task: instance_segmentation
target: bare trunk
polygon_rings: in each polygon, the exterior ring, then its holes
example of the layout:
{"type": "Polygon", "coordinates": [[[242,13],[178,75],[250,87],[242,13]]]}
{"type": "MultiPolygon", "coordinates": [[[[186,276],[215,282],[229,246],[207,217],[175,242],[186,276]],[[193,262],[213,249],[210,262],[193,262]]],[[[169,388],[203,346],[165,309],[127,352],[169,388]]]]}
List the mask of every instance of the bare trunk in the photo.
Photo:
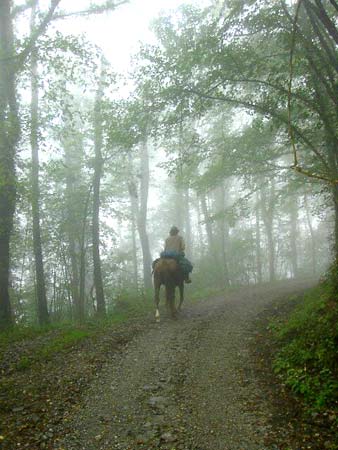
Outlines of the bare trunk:
{"type": "Polygon", "coordinates": [[[200,196],[201,206],[204,218],[205,225],[207,237],[208,245],[209,255],[212,255],[214,246],[213,245],[213,238],[211,222],[210,222],[209,218],[208,205],[207,207],[206,197],[204,193],[203,192],[200,196]]]}
{"type": "Polygon", "coordinates": [[[337,265],[338,263],[338,186],[337,184],[333,186],[333,192],[334,212],[334,219],[335,223],[334,234],[334,257],[337,265]]]}
{"type": "Polygon", "coordinates": [[[272,220],[266,220],[265,223],[266,232],[268,245],[268,250],[269,272],[269,281],[271,282],[275,280],[276,279],[275,272],[275,251],[273,235],[272,224],[272,220]]]}
{"type": "Polygon", "coordinates": [[[306,213],[307,223],[309,229],[311,240],[311,252],[312,272],[314,276],[316,273],[316,252],[315,237],[313,228],[310,215],[309,207],[308,203],[307,194],[305,194],[304,197],[304,204],[306,213]]]}
{"type": "Polygon", "coordinates": [[[18,117],[16,86],[15,77],[13,40],[13,28],[11,14],[11,0],[2,0],[0,3],[0,55],[7,63],[0,63],[0,181],[1,179],[0,188],[0,329],[11,326],[12,322],[11,307],[9,293],[10,252],[9,248],[16,202],[16,183],[15,160],[16,147],[20,134],[20,129],[18,117]]]}
{"type": "Polygon", "coordinates": [[[190,215],[190,205],[189,188],[185,188],[184,193],[184,224],[186,248],[190,258],[192,258],[193,249],[192,240],[191,224],[190,215]]]}
{"type": "Polygon", "coordinates": [[[228,265],[227,256],[226,228],[225,211],[226,202],[225,195],[225,187],[223,183],[217,188],[216,195],[216,213],[220,214],[220,217],[217,222],[218,227],[219,243],[218,250],[220,255],[220,259],[221,275],[223,280],[226,287],[230,286],[230,281],[228,265]]]}
{"type": "Polygon", "coordinates": [[[100,184],[103,171],[102,144],[102,129],[101,102],[103,93],[102,90],[102,80],[100,80],[100,84],[96,95],[94,111],[94,139],[95,155],[94,166],[93,189],[93,205],[92,228],[93,254],[94,276],[94,282],[97,305],[97,311],[98,315],[103,316],[106,314],[106,307],[103,286],[100,252],[100,227],[99,223],[100,201],[100,184]]]}
{"type": "Polygon", "coordinates": [[[255,219],[256,235],[255,239],[256,243],[256,255],[257,275],[257,279],[258,283],[262,283],[263,279],[262,272],[262,262],[261,245],[261,241],[260,220],[259,209],[258,205],[256,205],[255,212],[255,219]]]}
{"type": "Polygon", "coordinates": [[[134,286],[137,291],[138,288],[138,268],[137,255],[136,232],[136,220],[138,212],[137,199],[137,192],[136,187],[134,183],[129,183],[128,187],[129,189],[130,202],[131,218],[131,222],[132,244],[133,266],[133,272],[134,286]]]}
{"type": "Polygon", "coordinates": [[[298,275],[298,253],[297,249],[298,227],[298,211],[297,198],[293,199],[292,197],[290,207],[290,235],[291,257],[291,261],[293,276],[295,279],[298,275]]]}
{"type": "Polygon", "coordinates": [[[175,195],[174,201],[175,209],[175,222],[176,223],[172,225],[176,225],[181,231],[183,229],[185,220],[184,207],[184,193],[182,189],[175,182],[175,191],[174,195],[175,195]]]}
{"type": "Polygon", "coordinates": [[[80,165],[79,159],[70,153],[76,149],[77,143],[65,139],[63,145],[64,149],[66,172],[66,197],[67,217],[66,221],[67,225],[68,252],[71,263],[71,272],[70,276],[71,280],[71,291],[72,301],[75,311],[75,317],[77,321],[82,322],[83,320],[83,309],[80,303],[80,278],[79,259],[81,259],[81,245],[79,242],[81,238],[77,239],[80,223],[78,208],[76,201],[77,191],[76,186],[77,180],[81,178],[81,173],[79,169],[80,165]]]}
{"type": "Polygon", "coordinates": [[[201,227],[202,222],[201,211],[201,207],[199,199],[197,199],[197,211],[198,221],[197,225],[198,231],[199,240],[198,238],[199,247],[198,249],[202,259],[205,257],[205,245],[203,244],[203,240],[202,238],[204,234],[203,235],[202,225],[201,227]]]}
{"type": "Polygon", "coordinates": [[[273,217],[275,201],[275,195],[274,182],[272,179],[268,198],[266,191],[265,186],[261,189],[261,203],[262,217],[265,228],[266,235],[268,247],[268,253],[269,275],[269,281],[271,282],[276,279],[275,268],[275,246],[273,234],[273,217]]]}
{"type": "Polygon", "coordinates": [[[88,211],[90,197],[92,189],[92,185],[88,191],[87,196],[84,207],[83,214],[83,218],[81,234],[80,241],[80,255],[79,278],[79,318],[80,322],[83,322],[85,318],[85,287],[86,265],[86,244],[85,246],[86,238],[86,230],[88,211]]]}
{"type": "MultiPolygon", "coordinates": [[[[49,323],[49,316],[47,302],[45,283],[44,268],[42,252],[41,234],[40,223],[40,203],[39,172],[39,149],[38,130],[39,126],[38,121],[39,94],[38,89],[38,72],[37,53],[35,48],[31,52],[31,122],[30,137],[32,161],[31,178],[31,200],[33,223],[33,245],[35,261],[36,281],[37,307],[39,324],[42,325],[49,323]]],[[[31,33],[34,29],[36,13],[36,8],[39,1],[35,0],[32,7],[31,26],[31,33]]]]}
{"type": "Polygon", "coordinates": [[[144,285],[145,289],[151,289],[152,287],[151,265],[152,259],[150,251],[149,242],[147,231],[147,213],[148,201],[149,179],[149,157],[148,153],[147,142],[143,143],[141,151],[141,172],[140,195],[140,204],[138,212],[138,218],[137,222],[139,235],[141,243],[143,258],[143,271],[144,285]]]}

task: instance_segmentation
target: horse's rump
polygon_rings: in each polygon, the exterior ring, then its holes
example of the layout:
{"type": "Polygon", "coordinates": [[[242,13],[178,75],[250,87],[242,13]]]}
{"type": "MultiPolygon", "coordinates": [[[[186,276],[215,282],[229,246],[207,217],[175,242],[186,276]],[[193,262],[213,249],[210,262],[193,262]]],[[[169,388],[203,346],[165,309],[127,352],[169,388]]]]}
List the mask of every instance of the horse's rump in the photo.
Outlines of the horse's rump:
{"type": "Polygon", "coordinates": [[[164,284],[170,280],[176,284],[181,281],[182,276],[182,272],[178,263],[175,259],[167,258],[161,258],[154,264],[154,280],[164,284]]]}

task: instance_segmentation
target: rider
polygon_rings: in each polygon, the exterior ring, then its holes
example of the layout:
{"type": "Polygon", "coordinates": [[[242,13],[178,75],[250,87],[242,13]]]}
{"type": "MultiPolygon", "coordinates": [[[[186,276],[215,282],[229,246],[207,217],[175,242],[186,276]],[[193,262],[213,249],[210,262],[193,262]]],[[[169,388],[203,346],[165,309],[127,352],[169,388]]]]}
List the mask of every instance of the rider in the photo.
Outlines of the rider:
{"type": "Polygon", "coordinates": [[[169,232],[169,236],[166,238],[164,252],[161,253],[161,257],[171,257],[177,259],[178,262],[184,274],[184,279],[186,283],[191,283],[191,280],[188,274],[192,271],[193,267],[189,260],[185,256],[184,249],[185,251],[185,245],[183,237],[179,235],[179,230],[176,226],[172,226],[169,232]]]}

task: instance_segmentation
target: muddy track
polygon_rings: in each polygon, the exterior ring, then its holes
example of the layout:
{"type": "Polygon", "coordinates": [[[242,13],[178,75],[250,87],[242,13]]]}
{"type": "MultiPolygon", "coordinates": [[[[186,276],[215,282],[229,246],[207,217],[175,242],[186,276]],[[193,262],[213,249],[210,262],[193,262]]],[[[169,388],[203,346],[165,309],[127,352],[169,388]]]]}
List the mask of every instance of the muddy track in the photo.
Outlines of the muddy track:
{"type": "Polygon", "coordinates": [[[149,329],[130,342],[123,351],[112,359],[88,391],[85,399],[65,425],[66,435],[56,448],[71,450],[155,449],[208,450],[271,450],[280,448],[271,439],[273,419],[276,413],[263,387],[251,349],[257,332],[254,325],[257,317],[277,299],[303,291],[309,284],[289,282],[272,287],[244,288],[225,297],[214,298],[192,305],[186,305],[179,319],[175,321],[164,318],[160,324],[149,323],[149,329]]]}

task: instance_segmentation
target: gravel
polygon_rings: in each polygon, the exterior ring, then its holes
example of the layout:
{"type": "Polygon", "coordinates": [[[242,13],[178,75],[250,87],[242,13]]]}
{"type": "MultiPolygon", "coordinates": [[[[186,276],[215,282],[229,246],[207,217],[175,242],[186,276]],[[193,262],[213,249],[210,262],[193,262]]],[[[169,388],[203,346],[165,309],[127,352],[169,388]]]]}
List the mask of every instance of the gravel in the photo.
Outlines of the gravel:
{"type": "Polygon", "coordinates": [[[149,328],[136,337],[100,371],[87,393],[84,400],[67,420],[63,422],[64,436],[54,448],[68,450],[132,450],[137,449],[202,450],[275,450],[281,448],[271,437],[283,431],[273,429],[275,411],[258,372],[254,356],[251,350],[258,331],[255,327],[256,318],[277,299],[303,291],[309,283],[284,282],[274,286],[248,287],[226,295],[192,304],[186,303],[178,321],[169,320],[162,312],[161,323],[149,322],[149,328]]]}

